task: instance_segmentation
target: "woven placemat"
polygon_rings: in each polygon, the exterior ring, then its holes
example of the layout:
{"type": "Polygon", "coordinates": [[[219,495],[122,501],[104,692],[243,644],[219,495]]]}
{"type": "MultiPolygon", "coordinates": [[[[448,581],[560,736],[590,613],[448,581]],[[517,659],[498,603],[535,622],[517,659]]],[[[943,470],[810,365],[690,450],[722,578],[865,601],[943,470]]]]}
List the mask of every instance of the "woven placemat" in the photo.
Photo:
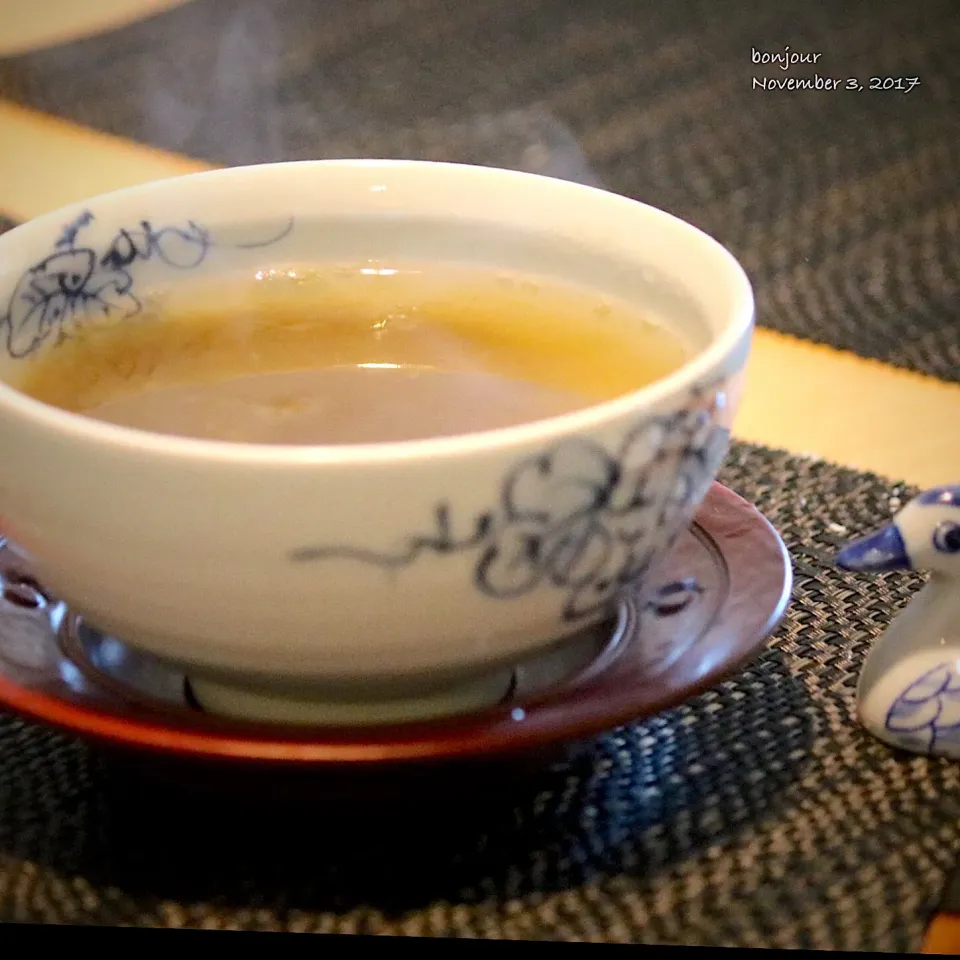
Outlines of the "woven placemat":
{"type": "Polygon", "coordinates": [[[898,0],[744,0],[723,4],[708,0],[608,0],[580,5],[561,0],[494,0],[481,4],[452,4],[444,0],[368,0],[352,3],[287,0],[196,0],[167,14],[84,41],[0,62],[0,95],[113,133],[222,164],[339,156],[393,156],[489,163],[590,180],[672,211],[713,234],[739,257],[755,282],[761,325],[951,380],[960,380],[960,113],[954,108],[960,81],[960,25],[955,0],[925,0],[922,13],[898,0]],[[754,80],[817,76],[861,83],[864,90],[757,89],[754,80]],[[786,46],[819,59],[784,71],[753,64],[753,51],[780,52],[786,46]],[[893,89],[870,90],[870,77],[895,80],[893,89]]]}
{"type": "Polygon", "coordinates": [[[760,507],[782,532],[795,560],[796,584],[792,607],[765,654],[736,678],[654,720],[615,731],[537,786],[489,794],[480,813],[451,802],[448,821],[398,811],[251,815],[235,805],[185,804],[122,774],[95,749],[12,718],[0,718],[0,920],[398,934],[437,936],[914,951],[960,845],[960,765],[896,754],[861,731],[854,722],[854,679],[869,644],[920,583],[916,576],[891,573],[868,579],[839,572],[828,563],[841,527],[852,537],[881,522],[910,491],[829,464],[736,444],[721,478],[760,507]]]}

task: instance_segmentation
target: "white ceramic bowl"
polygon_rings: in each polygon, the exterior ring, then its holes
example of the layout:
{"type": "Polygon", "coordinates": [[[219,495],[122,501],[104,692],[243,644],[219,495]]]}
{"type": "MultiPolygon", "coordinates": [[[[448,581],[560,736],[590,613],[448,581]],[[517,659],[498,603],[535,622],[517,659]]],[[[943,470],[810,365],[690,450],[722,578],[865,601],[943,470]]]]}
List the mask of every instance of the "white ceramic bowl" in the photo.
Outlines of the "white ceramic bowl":
{"type": "Polygon", "coordinates": [[[398,161],[321,161],[236,168],[182,177],[112,193],[34,220],[0,237],[0,381],[15,380],[18,365],[100,310],[122,320],[151,292],[190,278],[313,258],[398,255],[479,261],[563,276],[630,299],[698,344],[696,355],[680,371],[642,390],[562,417],[503,430],[435,440],[342,447],[274,447],[179,439],[120,428],[54,409],[0,382],[0,514],[5,534],[33,558],[46,585],[101,629],[189,671],[203,702],[227,713],[290,719],[290,702],[424,695],[526,656],[610,613],[620,587],[638,583],[695,512],[725,454],[753,329],[753,298],[747,277],[729,252],[691,225],[641,203],[568,182],[490,168],[398,161]]]}

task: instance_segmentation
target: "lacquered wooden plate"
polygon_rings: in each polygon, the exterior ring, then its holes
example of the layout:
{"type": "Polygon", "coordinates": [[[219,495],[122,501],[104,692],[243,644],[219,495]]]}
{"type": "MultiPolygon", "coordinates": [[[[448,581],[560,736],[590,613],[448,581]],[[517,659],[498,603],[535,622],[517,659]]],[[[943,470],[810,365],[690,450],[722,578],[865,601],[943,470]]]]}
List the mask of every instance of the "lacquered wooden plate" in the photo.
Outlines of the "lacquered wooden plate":
{"type": "Polygon", "coordinates": [[[183,676],[85,628],[37,582],[26,562],[11,544],[0,544],[0,706],[34,721],[133,752],[184,760],[278,767],[374,767],[402,763],[505,757],[590,738],[627,722],[655,715],[719,683],[758,653],[785,611],[793,581],[788,554],[776,530],[752,505],[715,482],[690,529],[683,534],[660,569],[653,601],[641,606],[637,597],[626,597],[617,622],[600,626],[517,668],[514,679],[498,703],[467,716],[396,725],[309,729],[239,723],[207,715],[192,702],[183,676]]]}

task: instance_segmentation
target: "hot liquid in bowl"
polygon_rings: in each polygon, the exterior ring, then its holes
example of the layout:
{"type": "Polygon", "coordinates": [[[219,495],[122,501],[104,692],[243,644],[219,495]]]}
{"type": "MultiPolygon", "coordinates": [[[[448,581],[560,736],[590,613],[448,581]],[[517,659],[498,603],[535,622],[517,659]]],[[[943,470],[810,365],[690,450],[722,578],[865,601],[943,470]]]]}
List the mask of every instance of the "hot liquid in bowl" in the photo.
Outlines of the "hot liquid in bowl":
{"type": "Polygon", "coordinates": [[[692,356],[688,343],[626,302],[555,278],[460,263],[386,262],[301,264],[180,284],[148,300],[141,314],[117,323],[89,323],[24,365],[17,387],[38,400],[103,421],[162,434],[244,443],[305,445],[393,442],[485,431],[553,417],[635,391],[675,371],[692,356]]]}

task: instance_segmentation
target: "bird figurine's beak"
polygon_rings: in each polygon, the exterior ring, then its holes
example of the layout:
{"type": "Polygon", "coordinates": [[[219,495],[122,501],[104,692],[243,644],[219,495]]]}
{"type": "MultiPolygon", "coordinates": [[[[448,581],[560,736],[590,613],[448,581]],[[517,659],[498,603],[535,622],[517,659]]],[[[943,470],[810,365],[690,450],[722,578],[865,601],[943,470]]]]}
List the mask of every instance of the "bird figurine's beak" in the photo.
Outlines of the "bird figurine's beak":
{"type": "Polygon", "coordinates": [[[900,531],[895,523],[892,523],[876,532],[852,543],[839,552],[835,559],[836,565],[843,569],[864,572],[878,572],[894,570],[907,570],[913,567],[900,531]]]}

